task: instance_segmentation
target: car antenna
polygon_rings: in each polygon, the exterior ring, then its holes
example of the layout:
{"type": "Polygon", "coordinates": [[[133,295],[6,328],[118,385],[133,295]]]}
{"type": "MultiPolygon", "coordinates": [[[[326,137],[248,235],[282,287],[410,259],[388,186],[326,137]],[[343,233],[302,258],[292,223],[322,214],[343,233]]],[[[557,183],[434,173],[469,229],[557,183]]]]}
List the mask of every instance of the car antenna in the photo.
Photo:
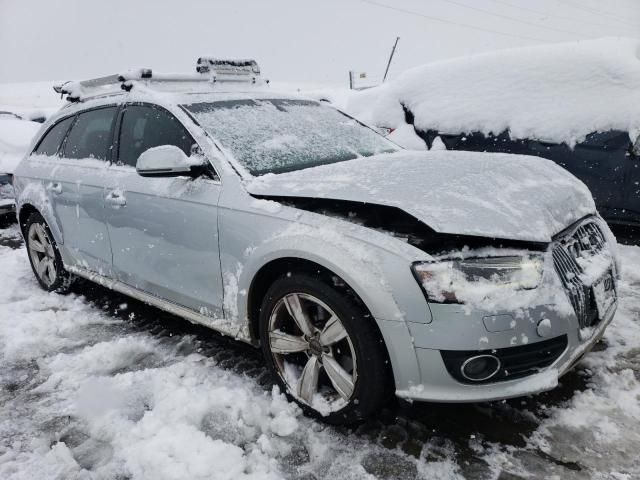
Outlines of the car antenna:
{"type": "Polygon", "coordinates": [[[400,37],[399,36],[397,36],[391,52],[390,55],[382,81],[384,83],[386,80],[389,69],[396,50],[397,45],[400,37]]]}

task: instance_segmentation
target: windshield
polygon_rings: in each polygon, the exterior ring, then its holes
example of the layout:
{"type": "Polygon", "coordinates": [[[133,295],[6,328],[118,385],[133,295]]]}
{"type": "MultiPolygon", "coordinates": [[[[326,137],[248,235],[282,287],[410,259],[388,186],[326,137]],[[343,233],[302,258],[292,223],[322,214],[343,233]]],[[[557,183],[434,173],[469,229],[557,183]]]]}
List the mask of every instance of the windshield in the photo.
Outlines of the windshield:
{"type": "Polygon", "coordinates": [[[235,158],[254,176],[270,173],[280,173],[349,160],[359,157],[396,151],[397,147],[372,130],[333,108],[314,101],[278,99],[249,99],[189,104],[185,106],[196,118],[203,128],[234,154],[235,158]]]}

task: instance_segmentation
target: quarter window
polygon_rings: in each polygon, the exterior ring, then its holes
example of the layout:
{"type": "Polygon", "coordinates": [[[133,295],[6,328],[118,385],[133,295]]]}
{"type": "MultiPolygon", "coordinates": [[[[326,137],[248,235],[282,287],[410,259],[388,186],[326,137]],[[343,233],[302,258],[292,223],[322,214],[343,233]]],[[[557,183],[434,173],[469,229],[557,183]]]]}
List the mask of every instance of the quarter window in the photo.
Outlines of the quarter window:
{"type": "Polygon", "coordinates": [[[186,155],[190,155],[194,140],[181,123],[169,112],[160,108],[141,105],[128,105],[124,113],[120,130],[119,150],[118,163],[126,165],[135,166],[138,158],[144,151],[151,148],[164,145],[172,145],[181,149],[186,155]]]}
{"type": "Polygon", "coordinates": [[[45,135],[33,153],[40,155],[52,156],[57,154],[61,143],[67,132],[74,117],[72,116],[61,121],[52,127],[45,135]]]}
{"type": "Polygon", "coordinates": [[[70,132],[64,148],[64,157],[76,159],[93,158],[100,160],[109,160],[109,156],[112,146],[112,125],[115,117],[116,107],[107,107],[80,113],[76,122],[73,126],[70,132]]]}

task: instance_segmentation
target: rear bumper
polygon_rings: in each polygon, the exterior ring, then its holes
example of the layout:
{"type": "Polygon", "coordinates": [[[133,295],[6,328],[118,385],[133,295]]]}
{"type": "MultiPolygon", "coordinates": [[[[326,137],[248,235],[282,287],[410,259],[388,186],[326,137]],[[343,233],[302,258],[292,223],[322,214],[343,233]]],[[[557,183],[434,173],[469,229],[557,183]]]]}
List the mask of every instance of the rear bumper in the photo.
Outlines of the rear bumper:
{"type": "Polygon", "coordinates": [[[580,334],[577,327],[566,332],[567,340],[567,346],[563,353],[549,366],[536,373],[516,379],[482,384],[469,384],[461,383],[451,376],[443,360],[440,350],[415,347],[416,355],[420,371],[421,383],[395,391],[398,397],[416,401],[446,402],[457,403],[492,401],[523,396],[537,393],[555,388],[558,384],[558,379],[572,368],[598,342],[613,319],[617,306],[617,302],[609,311],[606,316],[593,330],[591,336],[587,339],[581,339],[580,334]]]}

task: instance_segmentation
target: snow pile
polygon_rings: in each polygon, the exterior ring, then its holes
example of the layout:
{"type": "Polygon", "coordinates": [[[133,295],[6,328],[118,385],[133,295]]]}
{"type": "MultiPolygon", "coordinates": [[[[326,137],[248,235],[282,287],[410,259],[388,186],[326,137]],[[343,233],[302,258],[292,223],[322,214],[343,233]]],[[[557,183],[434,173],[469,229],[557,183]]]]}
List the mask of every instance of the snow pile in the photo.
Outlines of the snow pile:
{"type": "MultiPolygon", "coordinates": [[[[234,370],[242,363],[256,364],[255,356],[247,355],[246,348],[235,351],[220,341],[201,353],[202,342],[187,335],[155,335],[147,331],[159,328],[137,329],[134,322],[119,320],[77,295],[64,296],[43,292],[36,284],[24,248],[14,250],[0,245],[0,269],[4,275],[0,298],[0,450],[0,477],[4,480],[114,478],[138,480],[226,479],[337,478],[375,478],[390,467],[411,472],[441,472],[441,478],[460,479],[458,466],[449,458],[415,458],[400,452],[388,452],[386,466],[372,461],[387,451],[367,439],[345,435],[302,416],[299,408],[267,384],[265,389],[250,375],[234,370]]],[[[0,231],[0,238],[13,238],[18,229],[0,231]]],[[[117,300],[117,309],[132,308],[117,300]]]]}
{"type": "Polygon", "coordinates": [[[12,173],[17,165],[24,155],[33,138],[40,128],[41,124],[35,122],[2,116],[0,116],[0,173],[12,173]]]}
{"type": "Polygon", "coordinates": [[[615,129],[629,132],[633,141],[640,133],[640,41],[621,37],[504,50],[432,63],[409,70],[393,81],[376,88],[352,94],[346,110],[364,121],[378,126],[397,128],[405,124],[404,105],[415,115],[415,127],[421,130],[433,129],[445,133],[479,132],[497,134],[509,129],[512,138],[534,138],[545,141],[574,145],[591,132],[615,129]]]}
{"type": "Polygon", "coordinates": [[[559,405],[547,411],[548,419],[544,421],[527,443],[529,448],[538,448],[547,453],[566,462],[578,462],[584,470],[604,472],[599,475],[583,473],[585,477],[626,479],[637,478],[640,473],[640,461],[637,456],[637,449],[640,444],[640,353],[640,279],[640,248],[636,247],[619,246],[622,259],[622,276],[618,291],[620,302],[614,321],[605,332],[606,349],[591,352],[580,362],[592,376],[585,390],[574,394],[567,403],[559,405]]]}
{"type": "Polygon", "coordinates": [[[4,367],[3,384],[8,381],[7,370],[18,370],[17,387],[29,384],[30,395],[46,398],[32,413],[27,399],[15,396],[3,385],[0,436],[13,440],[0,450],[0,478],[79,478],[88,466],[101,478],[127,477],[145,479],[205,478],[209,479],[282,478],[272,457],[286,454],[290,446],[280,441],[298,430],[299,409],[277,392],[266,395],[252,382],[216,367],[212,361],[197,353],[181,352],[184,345],[174,342],[163,342],[146,334],[118,335],[124,327],[73,295],[65,297],[40,291],[35,284],[23,249],[16,251],[0,246],[0,260],[5,274],[11,274],[13,287],[0,290],[0,356],[4,367]],[[57,437],[71,419],[82,432],[79,439],[60,441],[57,437]],[[47,437],[33,433],[47,418],[61,423],[47,437]],[[9,421],[17,415],[22,418],[18,421],[9,421]]]}

